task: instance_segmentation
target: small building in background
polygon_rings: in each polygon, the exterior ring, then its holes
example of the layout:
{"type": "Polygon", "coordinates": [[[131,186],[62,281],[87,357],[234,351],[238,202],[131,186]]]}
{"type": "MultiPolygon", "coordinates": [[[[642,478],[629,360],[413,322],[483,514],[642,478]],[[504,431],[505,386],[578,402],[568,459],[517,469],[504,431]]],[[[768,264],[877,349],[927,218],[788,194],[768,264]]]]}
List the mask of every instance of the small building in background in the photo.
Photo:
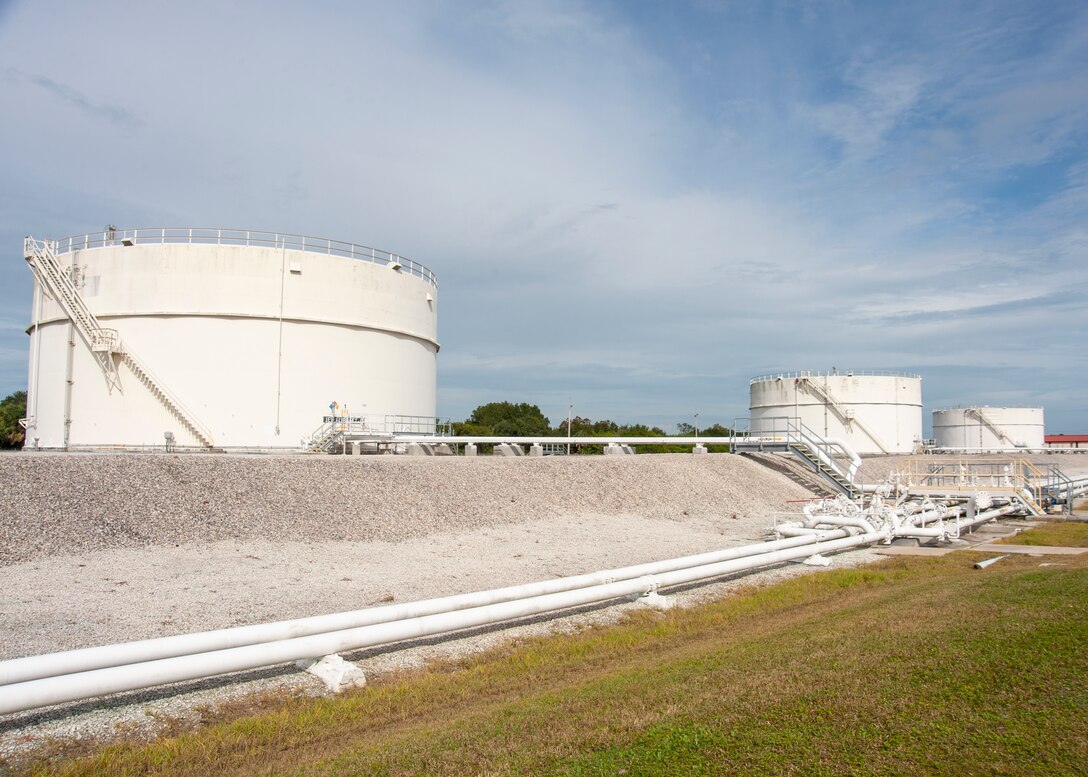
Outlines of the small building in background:
{"type": "Polygon", "coordinates": [[[1044,441],[1047,448],[1062,449],[1083,449],[1088,450],[1088,435],[1078,435],[1056,434],[1054,435],[1045,435],[1044,441]]]}

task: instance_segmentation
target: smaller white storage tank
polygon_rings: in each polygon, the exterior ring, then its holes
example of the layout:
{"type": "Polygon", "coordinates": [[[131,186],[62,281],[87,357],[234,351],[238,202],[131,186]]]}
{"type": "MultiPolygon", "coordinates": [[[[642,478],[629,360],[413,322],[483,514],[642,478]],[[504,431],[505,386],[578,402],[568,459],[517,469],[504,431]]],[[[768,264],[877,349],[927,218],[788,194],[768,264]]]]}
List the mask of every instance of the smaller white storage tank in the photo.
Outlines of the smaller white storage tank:
{"type": "Polygon", "coordinates": [[[943,409],[933,411],[933,432],[937,448],[992,450],[1039,449],[1044,448],[1044,408],[975,406],[977,407],[943,409]]]}

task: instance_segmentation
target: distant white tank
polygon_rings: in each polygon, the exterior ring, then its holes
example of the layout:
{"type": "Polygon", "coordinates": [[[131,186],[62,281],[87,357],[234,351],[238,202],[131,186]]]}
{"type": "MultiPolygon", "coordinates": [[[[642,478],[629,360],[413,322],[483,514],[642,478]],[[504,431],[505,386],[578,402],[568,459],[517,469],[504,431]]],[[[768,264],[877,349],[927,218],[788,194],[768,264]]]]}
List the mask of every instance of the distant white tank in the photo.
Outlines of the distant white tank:
{"type": "Polygon", "coordinates": [[[332,413],[371,417],[395,415],[435,419],[438,287],[432,271],[406,258],[349,243],[278,233],[209,229],[112,230],[55,241],[27,241],[27,256],[36,277],[30,337],[27,446],[48,449],[161,446],[170,439],[178,446],[229,448],[295,448],[332,413]],[[71,305],[84,305],[85,312],[70,317],[71,305]],[[73,291],[77,299],[61,304],[73,291]]]}
{"type": "Polygon", "coordinates": [[[768,431],[783,422],[774,419],[795,418],[822,437],[843,439],[858,453],[881,454],[911,453],[920,446],[922,434],[921,376],[889,372],[855,371],[841,372],[833,370],[828,372],[808,371],[761,376],[750,380],[750,409],[752,432],[768,431]]]}
{"type": "Polygon", "coordinates": [[[994,450],[1008,450],[1021,448],[1040,449],[1044,447],[1044,408],[976,406],[976,407],[945,409],[933,411],[933,430],[936,447],[942,448],[994,450]]]}

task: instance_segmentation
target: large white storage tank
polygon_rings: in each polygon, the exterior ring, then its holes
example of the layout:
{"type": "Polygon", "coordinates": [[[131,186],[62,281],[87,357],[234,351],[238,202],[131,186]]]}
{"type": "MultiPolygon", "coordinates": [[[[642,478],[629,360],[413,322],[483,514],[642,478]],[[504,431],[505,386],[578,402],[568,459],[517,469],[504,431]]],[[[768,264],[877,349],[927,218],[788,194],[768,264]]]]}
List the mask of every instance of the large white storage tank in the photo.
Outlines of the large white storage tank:
{"type": "Polygon", "coordinates": [[[344,242],[266,232],[188,228],[117,230],[27,245],[36,277],[30,339],[27,446],[48,449],[161,446],[168,431],[179,446],[227,448],[295,448],[320,425],[332,402],[353,416],[380,417],[396,415],[434,419],[436,401],[437,287],[435,276],[423,266],[399,256],[344,242]],[[92,339],[70,319],[56,297],[66,298],[72,288],[99,329],[92,339]],[[41,283],[50,261],[67,280],[41,283]]]}
{"type": "Polygon", "coordinates": [[[1032,449],[1044,449],[1044,408],[975,406],[975,407],[946,409],[933,411],[933,430],[936,447],[941,448],[991,450],[1032,449]]]}
{"type": "Polygon", "coordinates": [[[893,372],[855,371],[841,372],[832,370],[827,372],[807,371],[761,376],[750,380],[750,413],[752,434],[775,430],[783,425],[783,419],[796,418],[821,437],[844,439],[857,453],[880,454],[912,453],[919,447],[922,439],[922,411],[921,376],[893,372]]]}

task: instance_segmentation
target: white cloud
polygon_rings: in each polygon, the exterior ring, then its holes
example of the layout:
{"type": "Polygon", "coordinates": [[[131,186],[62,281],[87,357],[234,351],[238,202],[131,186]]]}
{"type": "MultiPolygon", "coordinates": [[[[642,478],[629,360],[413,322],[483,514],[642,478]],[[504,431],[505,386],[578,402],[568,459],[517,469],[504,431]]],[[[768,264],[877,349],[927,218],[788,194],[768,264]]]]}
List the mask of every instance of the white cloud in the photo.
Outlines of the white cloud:
{"type": "MultiPolygon", "coordinates": [[[[19,107],[20,121],[0,124],[0,142],[21,152],[0,160],[0,170],[18,197],[5,197],[0,233],[10,245],[27,231],[77,232],[107,223],[236,226],[303,232],[375,245],[423,261],[441,278],[441,375],[457,383],[445,412],[463,416],[473,393],[497,384],[557,395],[557,375],[623,404],[612,416],[670,406],[679,380],[722,410],[746,403],[744,375],[780,368],[1002,362],[1010,352],[1028,360],[1053,299],[1086,279],[1085,40],[1083,13],[1063,28],[1013,4],[981,15],[937,5],[909,14],[918,23],[898,36],[877,13],[828,5],[795,26],[793,12],[765,25],[763,11],[727,3],[710,15],[684,5],[670,9],[680,33],[648,28],[626,7],[560,0],[548,2],[263,5],[259,13],[244,5],[18,5],[0,30],[0,73],[1,100],[19,107]],[[997,209],[986,186],[1070,154],[1064,183],[1024,206],[1012,195],[997,209]],[[35,59],[34,28],[51,30],[51,57],[35,59]],[[543,366],[552,371],[551,382],[524,378],[543,366]]],[[[0,300],[30,311],[12,267],[0,300]]],[[[1086,314],[1066,308],[1063,323],[1083,332],[1086,314]]],[[[1084,365],[1074,357],[1068,375],[1083,376],[1084,365]]]]}

